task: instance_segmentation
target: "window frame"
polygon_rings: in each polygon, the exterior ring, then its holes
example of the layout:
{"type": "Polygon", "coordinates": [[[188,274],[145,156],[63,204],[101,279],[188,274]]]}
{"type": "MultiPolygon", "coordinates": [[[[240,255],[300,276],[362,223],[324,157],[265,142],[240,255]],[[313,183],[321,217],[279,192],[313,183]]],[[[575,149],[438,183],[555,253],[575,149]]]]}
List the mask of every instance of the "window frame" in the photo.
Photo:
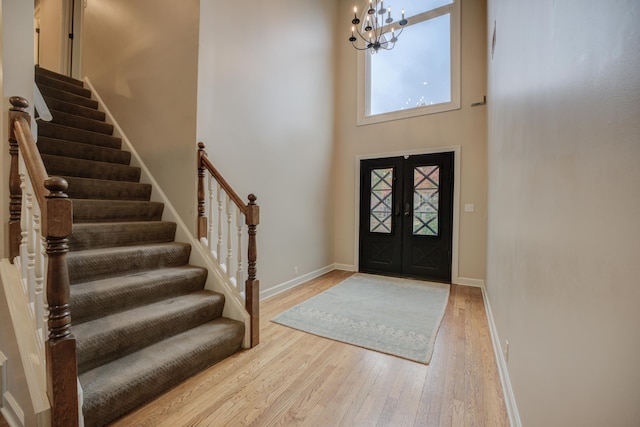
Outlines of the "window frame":
{"type": "MultiPolygon", "coordinates": [[[[357,51],[357,126],[379,123],[460,109],[460,6],[461,0],[454,0],[451,4],[445,5],[411,17],[406,17],[409,22],[406,29],[411,25],[429,20],[443,15],[450,14],[450,46],[451,68],[451,102],[423,106],[402,110],[373,115],[368,114],[370,109],[370,90],[368,82],[370,81],[370,63],[369,59],[371,55],[368,51],[357,51]]],[[[398,43],[403,41],[400,35],[398,43]]],[[[384,54],[383,51],[377,54],[384,54]]]]}

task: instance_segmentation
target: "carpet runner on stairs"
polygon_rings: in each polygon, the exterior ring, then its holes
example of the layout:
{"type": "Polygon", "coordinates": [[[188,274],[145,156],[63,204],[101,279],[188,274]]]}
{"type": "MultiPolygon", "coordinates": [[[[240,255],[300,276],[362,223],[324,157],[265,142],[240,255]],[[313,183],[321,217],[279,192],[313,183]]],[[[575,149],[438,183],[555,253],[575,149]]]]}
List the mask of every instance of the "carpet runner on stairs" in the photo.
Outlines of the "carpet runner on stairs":
{"type": "Polygon", "coordinates": [[[38,121],[38,147],[49,175],[63,176],[69,183],[68,195],[74,200],[74,218],[73,233],[69,239],[70,251],[67,256],[71,289],[72,331],[77,340],[78,372],[84,395],[83,411],[85,426],[104,426],[155,397],[199,371],[227,357],[240,349],[244,335],[244,325],[240,322],[222,317],[224,295],[204,289],[208,270],[188,264],[191,245],[174,241],[176,225],[162,220],[163,204],[150,201],[152,186],[140,182],[140,168],[130,166],[131,154],[121,149],[121,139],[113,136],[113,126],[105,122],[105,115],[82,82],[36,67],[36,81],[53,116],[52,122],[38,121]]]}

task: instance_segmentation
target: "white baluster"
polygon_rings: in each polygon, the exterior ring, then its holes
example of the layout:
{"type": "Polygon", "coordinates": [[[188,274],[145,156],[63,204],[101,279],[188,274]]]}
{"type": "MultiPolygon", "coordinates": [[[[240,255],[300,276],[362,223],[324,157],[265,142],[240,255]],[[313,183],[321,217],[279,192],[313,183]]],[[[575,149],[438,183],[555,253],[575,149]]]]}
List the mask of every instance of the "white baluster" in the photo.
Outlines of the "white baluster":
{"type": "Polygon", "coordinates": [[[36,241],[34,219],[34,199],[31,185],[27,185],[27,235],[27,287],[30,306],[32,316],[35,318],[34,295],[35,297],[35,261],[36,241]]]}
{"type": "Polygon", "coordinates": [[[227,194],[226,201],[226,205],[227,227],[227,255],[226,260],[227,270],[227,274],[230,279],[233,277],[232,270],[232,258],[233,254],[232,245],[232,215],[231,210],[234,205],[231,204],[231,198],[227,194]]]}
{"type": "Polygon", "coordinates": [[[34,232],[36,240],[35,253],[34,279],[35,285],[34,293],[35,313],[35,320],[38,328],[42,325],[42,321],[44,316],[43,287],[44,273],[43,275],[44,254],[43,243],[41,231],[41,218],[40,209],[36,206],[34,218],[34,232]]]}
{"type": "Polygon", "coordinates": [[[217,185],[217,192],[218,214],[218,226],[216,251],[218,262],[222,266],[222,253],[223,235],[222,220],[223,216],[222,215],[223,203],[222,198],[223,194],[222,189],[219,183],[217,185]]]}
{"type": "Polygon", "coordinates": [[[243,217],[242,213],[240,209],[236,209],[236,216],[237,238],[237,247],[236,251],[237,255],[236,283],[236,287],[240,290],[243,282],[242,277],[242,227],[243,223],[242,221],[243,217]]]}
{"type": "Polygon", "coordinates": [[[213,253],[213,249],[214,229],[215,231],[214,222],[213,208],[214,204],[214,180],[212,175],[209,175],[208,186],[209,199],[208,212],[208,223],[207,240],[209,251],[213,253]]]}
{"type": "MultiPolygon", "coordinates": [[[[27,285],[26,280],[28,271],[27,270],[27,242],[28,238],[27,215],[27,200],[26,195],[27,193],[26,186],[27,179],[24,173],[20,173],[20,179],[21,183],[20,185],[22,197],[21,208],[21,219],[20,217],[21,231],[20,258],[21,275],[23,290],[26,295],[27,289],[27,285]]],[[[21,161],[21,166],[25,166],[24,165],[21,161]]]]}

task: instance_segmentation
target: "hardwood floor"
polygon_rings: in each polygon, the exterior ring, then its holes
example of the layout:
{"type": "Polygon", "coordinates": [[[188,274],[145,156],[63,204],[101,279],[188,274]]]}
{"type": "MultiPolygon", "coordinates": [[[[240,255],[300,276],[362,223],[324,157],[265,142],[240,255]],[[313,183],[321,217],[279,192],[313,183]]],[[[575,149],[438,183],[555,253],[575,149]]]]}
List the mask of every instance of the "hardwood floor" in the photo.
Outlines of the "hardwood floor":
{"type": "Polygon", "coordinates": [[[261,303],[261,344],[252,350],[243,351],[191,378],[146,406],[140,408],[119,421],[114,426],[338,426],[509,426],[480,289],[453,285],[445,315],[436,339],[435,349],[429,366],[311,335],[270,322],[275,315],[335,285],[354,273],[334,271],[261,303]]]}

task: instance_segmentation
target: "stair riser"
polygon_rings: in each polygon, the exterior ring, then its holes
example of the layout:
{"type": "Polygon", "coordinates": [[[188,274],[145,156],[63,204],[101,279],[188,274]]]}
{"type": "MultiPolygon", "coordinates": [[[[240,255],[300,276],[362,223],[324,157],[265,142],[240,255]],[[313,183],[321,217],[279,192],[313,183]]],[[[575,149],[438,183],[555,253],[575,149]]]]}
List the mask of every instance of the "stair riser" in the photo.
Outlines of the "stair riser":
{"type": "Polygon", "coordinates": [[[53,78],[59,80],[78,86],[83,87],[84,83],[80,80],[75,79],[65,75],[60,74],[38,66],[35,66],[35,72],[36,76],[40,75],[41,76],[45,76],[53,78]]]}
{"type": "Polygon", "coordinates": [[[43,75],[39,74],[35,74],[35,80],[39,87],[44,86],[67,92],[80,96],[87,98],[91,98],[91,91],[82,87],[60,80],[43,75]]]}
{"type": "Polygon", "coordinates": [[[185,266],[177,268],[157,270],[143,274],[131,275],[80,284],[72,286],[70,304],[73,311],[73,324],[77,324],[113,314],[122,311],[138,307],[143,304],[150,304],[165,299],[183,295],[204,289],[208,270],[191,266],[185,266]]]}
{"type": "Polygon", "coordinates": [[[93,132],[100,133],[111,136],[113,133],[113,125],[100,121],[86,118],[63,112],[55,110],[51,110],[53,118],[51,122],[62,125],[76,128],[93,132]]]}
{"type": "Polygon", "coordinates": [[[161,302],[153,305],[159,311],[158,315],[133,323],[129,323],[116,330],[109,328],[100,334],[92,333],[89,339],[83,339],[83,334],[77,331],[83,326],[89,327],[92,323],[83,324],[71,329],[77,339],[78,370],[80,374],[155,343],[169,336],[173,336],[217,318],[221,317],[225,298],[219,298],[217,294],[210,298],[205,296],[205,291],[201,291],[184,297],[189,298],[196,295],[203,297],[196,302],[179,310],[161,302]]]}
{"type": "Polygon", "coordinates": [[[63,101],[52,97],[44,96],[45,102],[50,110],[55,110],[70,114],[77,116],[100,121],[105,121],[107,115],[103,112],[92,108],[83,107],[83,106],[63,101]]]}
{"type": "Polygon", "coordinates": [[[37,146],[41,154],[46,154],[66,157],[127,165],[130,165],[131,156],[130,152],[92,145],[61,140],[45,137],[40,137],[37,146]]]}
{"type": "Polygon", "coordinates": [[[71,251],[78,251],[83,250],[122,246],[129,246],[138,244],[165,243],[173,241],[175,234],[176,224],[167,222],[153,223],[145,223],[140,224],[130,223],[86,224],[74,224],[72,235],[69,238],[69,247],[71,251]]]}
{"type": "Polygon", "coordinates": [[[42,159],[49,175],[75,176],[77,177],[94,179],[118,181],[139,182],[141,172],[140,169],[124,165],[78,159],[42,154],[42,159]]]}
{"type": "Polygon", "coordinates": [[[98,250],[93,251],[70,252],[67,256],[70,283],[72,284],[112,277],[158,268],[169,267],[175,267],[187,264],[189,259],[190,251],[189,245],[179,244],[172,245],[153,245],[148,247],[140,246],[98,250]]]}
{"type": "Polygon", "coordinates": [[[104,222],[108,221],[115,222],[138,221],[158,221],[162,219],[163,207],[162,203],[153,202],[101,200],[77,199],[73,201],[74,212],[74,223],[85,223],[104,222]]]}
{"type": "Polygon", "coordinates": [[[117,149],[121,149],[121,139],[113,136],[83,130],[47,122],[39,122],[38,127],[38,134],[45,137],[83,143],[100,146],[117,149]]]}
{"type": "Polygon", "coordinates": [[[67,192],[68,196],[75,199],[91,199],[114,200],[149,201],[152,188],[149,184],[100,180],[63,176],[68,181],[69,185],[67,192]]]}
{"type": "Polygon", "coordinates": [[[39,86],[40,91],[43,96],[54,98],[62,101],[79,105],[85,107],[95,109],[97,110],[98,106],[98,102],[96,100],[90,99],[67,92],[59,90],[54,88],[50,88],[45,86],[39,86]]]}

